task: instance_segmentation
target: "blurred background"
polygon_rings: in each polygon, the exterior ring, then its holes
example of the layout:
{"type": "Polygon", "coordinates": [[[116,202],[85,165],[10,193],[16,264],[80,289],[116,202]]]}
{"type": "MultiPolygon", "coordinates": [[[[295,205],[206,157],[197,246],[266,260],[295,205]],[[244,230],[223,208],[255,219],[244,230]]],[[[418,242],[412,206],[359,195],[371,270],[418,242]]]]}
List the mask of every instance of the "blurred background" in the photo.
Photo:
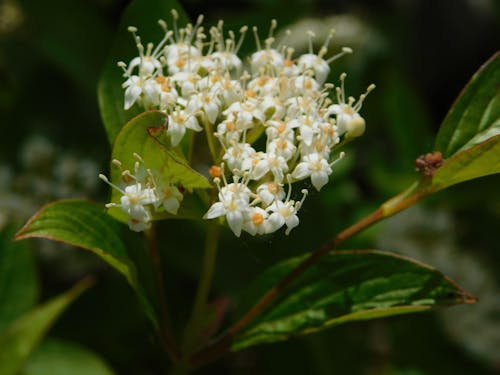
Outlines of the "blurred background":
{"type": "MultiPolygon", "coordinates": [[[[280,234],[257,240],[246,235],[238,242],[228,230],[224,234],[218,262],[214,296],[226,296],[237,302],[240,292],[257,273],[278,260],[312,250],[341,229],[370,212],[382,202],[408,186],[416,176],[412,162],[419,155],[433,150],[434,136],[453,101],[476,70],[500,47],[500,2],[492,0],[383,0],[379,1],[315,0],[223,0],[213,1],[189,0],[181,2],[192,19],[203,12],[209,25],[223,18],[228,28],[238,29],[242,24],[257,25],[263,36],[273,18],[277,18],[281,32],[293,30],[289,43],[299,51],[307,49],[306,29],[315,31],[320,46],[332,26],[337,30],[333,50],[348,45],[356,52],[333,64],[330,81],[336,82],[341,72],[348,72],[347,93],[357,97],[372,82],[378,87],[368,98],[362,112],[367,122],[367,133],[346,150],[347,158],[339,164],[330,184],[318,194],[310,196],[301,212],[301,225],[286,238],[280,234]]],[[[198,372],[202,374],[454,374],[500,374],[500,248],[496,235],[500,224],[499,175],[458,185],[373,228],[345,244],[347,248],[377,248],[409,255],[440,269],[481,300],[478,304],[421,314],[346,325],[289,342],[269,345],[236,353],[198,372]]],[[[11,234],[42,205],[56,199],[83,197],[106,203],[109,189],[96,178],[99,172],[107,172],[110,150],[99,115],[95,88],[127,0],[0,0],[0,243],[7,247],[11,234]]],[[[31,241],[33,264],[23,272],[36,273],[37,299],[44,300],[63,291],[87,274],[97,275],[99,282],[69,309],[50,332],[51,337],[72,341],[99,354],[118,374],[151,375],[164,373],[161,354],[137,305],[134,294],[122,278],[89,253],[46,241],[31,241]]],[[[174,300],[174,320],[182,322],[190,308],[200,267],[203,229],[190,222],[162,222],[161,233],[170,302],[174,300]]],[[[249,52],[255,46],[248,37],[244,49],[249,52]]]]}

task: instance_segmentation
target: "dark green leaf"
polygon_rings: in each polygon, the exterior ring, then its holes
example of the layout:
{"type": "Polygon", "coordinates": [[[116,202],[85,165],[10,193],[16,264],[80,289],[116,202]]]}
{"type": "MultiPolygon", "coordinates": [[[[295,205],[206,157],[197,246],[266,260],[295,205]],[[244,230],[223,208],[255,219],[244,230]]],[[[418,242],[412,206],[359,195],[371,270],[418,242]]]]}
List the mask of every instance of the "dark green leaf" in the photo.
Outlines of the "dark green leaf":
{"type": "Polygon", "coordinates": [[[147,315],[156,327],[157,319],[153,306],[148,298],[141,278],[139,279],[137,268],[130,256],[131,250],[127,249],[121,238],[122,231],[126,228],[107,214],[104,208],[91,202],[80,200],[68,200],[51,203],[45,206],[27,222],[23,228],[16,234],[16,239],[34,238],[45,238],[70,244],[93,252],[123,275],[138,295],[140,301],[147,315]]]}
{"type": "Polygon", "coordinates": [[[30,354],[36,347],[45,334],[62,312],[86,289],[92,284],[88,279],[79,283],[69,291],[26,313],[13,322],[8,328],[0,337],[0,374],[5,375],[15,375],[19,371],[30,354]]]}
{"type": "Polygon", "coordinates": [[[102,359],[90,350],[75,343],[63,340],[50,338],[44,341],[29,358],[20,374],[23,375],[98,375],[113,375],[114,373],[102,359]]]}
{"type": "Polygon", "coordinates": [[[113,144],[114,140],[125,123],[140,113],[140,109],[135,106],[127,111],[123,110],[124,100],[124,91],[121,86],[125,80],[122,76],[122,70],[116,66],[119,61],[129,61],[138,54],[135,42],[127,29],[130,25],[138,28],[144,44],[151,42],[156,44],[163,36],[163,31],[158,25],[158,20],[163,19],[170,21],[170,10],[175,9],[179,12],[179,24],[187,23],[188,19],[179,3],[174,0],[151,1],[147,0],[135,0],[130,3],[123,16],[118,30],[116,39],[102,73],[98,86],[98,96],[101,115],[108,137],[109,143],[113,144]]]}
{"type": "Polygon", "coordinates": [[[10,228],[0,232],[0,335],[4,331],[7,326],[16,318],[34,306],[38,297],[38,285],[37,274],[33,255],[28,247],[27,243],[14,242],[12,238],[15,232],[10,228]]]}
{"type": "Polygon", "coordinates": [[[497,53],[476,72],[453,105],[442,124],[436,140],[435,149],[441,151],[446,159],[460,151],[464,151],[500,133],[500,53],[497,53]]]}
{"type": "MultiPolygon", "coordinates": [[[[141,114],[127,123],[117,136],[111,157],[120,161],[124,169],[128,169],[133,173],[136,160],[134,152],[141,156],[147,168],[158,172],[167,181],[181,185],[187,189],[196,188],[210,188],[211,184],[205,177],[190,167],[184,158],[167,148],[168,146],[159,140],[166,128],[162,128],[166,120],[166,115],[159,111],[149,111],[141,114]]],[[[190,217],[200,218],[204,211],[204,207],[197,207],[193,200],[189,201],[187,208],[186,201],[182,203],[179,214],[173,217],[190,217]]],[[[111,181],[118,185],[122,185],[121,170],[111,165],[111,181]]],[[[127,220],[120,208],[112,208],[109,213],[122,220],[127,220]]],[[[114,188],[111,201],[115,203],[120,203],[121,193],[114,188]]],[[[154,217],[157,218],[172,217],[165,213],[154,217]]]]}
{"type": "MultiPolygon", "coordinates": [[[[436,270],[407,258],[384,252],[372,250],[332,252],[313,265],[284,290],[280,294],[275,303],[235,338],[232,349],[237,350],[253,345],[284,340],[292,336],[314,332],[330,326],[358,320],[364,320],[394,315],[423,311],[439,306],[474,302],[475,298],[465,292],[453,282],[436,270]]],[[[306,255],[282,262],[263,273],[249,289],[244,307],[248,310],[274,285],[305,259],[306,255]]]]}

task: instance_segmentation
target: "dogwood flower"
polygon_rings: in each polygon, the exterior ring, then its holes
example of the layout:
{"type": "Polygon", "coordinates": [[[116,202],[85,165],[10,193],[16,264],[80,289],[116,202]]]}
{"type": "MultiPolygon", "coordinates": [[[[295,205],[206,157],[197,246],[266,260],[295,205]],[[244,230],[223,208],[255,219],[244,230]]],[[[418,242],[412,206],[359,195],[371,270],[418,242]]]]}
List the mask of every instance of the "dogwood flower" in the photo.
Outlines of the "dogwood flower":
{"type": "Polygon", "coordinates": [[[340,77],[341,81],[341,87],[337,87],[337,96],[338,104],[332,104],[329,108],[329,112],[335,114],[337,119],[337,125],[341,133],[346,133],[346,137],[353,138],[361,136],[365,130],[365,120],[358,114],[361,108],[364,100],[368,94],[370,92],[376,87],[373,84],[368,87],[365,93],[361,95],[357,102],[354,97],[350,97],[346,100],[344,86],[344,82],[346,75],[344,72],[340,77]]]}
{"type": "MultiPolygon", "coordinates": [[[[332,172],[331,164],[321,155],[317,153],[312,153],[305,156],[302,161],[298,164],[292,174],[292,177],[298,180],[301,180],[307,177],[311,177],[311,182],[318,191],[328,182],[329,176],[332,172]]],[[[342,153],[338,160],[342,158],[344,154],[342,153]]]]}
{"type": "Polygon", "coordinates": [[[113,166],[119,168],[121,177],[119,183],[122,187],[112,182],[103,174],[98,175],[101,179],[121,194],[119,199],[119,203],[113,202],[106,204],[106,208],[119,207],[127,216],[130,229],[139,232],[150,228],[153,217],[153,213],[160,212],[162,208],[166,212],[176,215],[183,197],[179,189],[169,181],[164,179],[158,172],[147,168],[144,160],[137,154],[133,154],[136,161],[134,164],[134,174],[127,169],[123,169],[121,161],[113,160],[113,166]]]}
{"type": "MultiPolygon", "coordinates": [[[[257,28],[252,28],[257,49],[246,60],[237,55],[249,27],[241,27],[238,38],[234,31],[225,32],[222,20],[207,30],[202,25],[203,17],[182,28],[177,25],[178,13],[172,10],[173,26],[169,29],[164,21],[158,22],[165,35],[156,46],[150,43],[144,47],[135,28],[131,28],[139,54],[127,64],[119,63],[124,73],[124,110],[135,106],[163,111],[168,117],[167,133],[172,147],[180,145],[187,130],[206,133],[191,137],[189,155],[196,165],[212,165],[210,171],[216,190],[204,218],[224,220],[237,237],[244,231],[254,236],[272,233],[286,225],[286,235],[299,224],[298,212],[307,194],[305,189],[301,201],[291,200],[292,182],[309,179],[316,190],[321,190],[328,182],[333,171],[332,165],[343,157],[333,161],[331,154],[344,140],[360,136],[365,130],[365,120],[359,113],[366,96],[375,87],[371,84],[358,100],[346,96],[344,85],[346,74],[341,74],[339,88],[326,82],[335,60],[353,51],[345,46],[339,53],[329,54],[330,42],[333,36],[333,29],[318,51],[313,50],[314,33],[308,32],[309,50],[304,55],[294,56],[295,51],[283,41],[277,43],[273,35],[277,25],[274,19],[262,44],[257,28]],[[201,160],[209,151],[212,161],[201,160]],[[208,148],[200,144],[206,137],[208,148]],[[288,192],[283,186],[287,182],[288,192]]],[[[163,174],[147,169],[145,160],[139,159],[134,174],[122,170],[122,181],[113,188],[119,189],[121,198],[108,205],[121,207],[129,218],[129,226],[135,230],[144,230],[162,213],[176,214],[180,210],[183,199],[182,189],[163,174]]],[[[185,152],[184,146],[178,152],[185,152]]]]}
{"type": "Polygon", "coordinates": [[[198,132],[202,130],[195,116],[186,112],[186,111],[179,108],[176,108],[169,117],[167,133],[170,137],[172,145],[174,147],[178,145],[186,132],[186,129],[190,129],[198,132]]]}
{"type": "Polygon", "coordinates": [[[228,224],[230,228],[237,237],[240,237],[244,222],[249,206],[249,192],[245,183],[235,181],[234,183],[227,185],[223,188],[219,187],[220,179],[215,179],[216,183],[219,189],[219,201],[213,204],[203,218],[210,219],[225,216],[228,224]]]}

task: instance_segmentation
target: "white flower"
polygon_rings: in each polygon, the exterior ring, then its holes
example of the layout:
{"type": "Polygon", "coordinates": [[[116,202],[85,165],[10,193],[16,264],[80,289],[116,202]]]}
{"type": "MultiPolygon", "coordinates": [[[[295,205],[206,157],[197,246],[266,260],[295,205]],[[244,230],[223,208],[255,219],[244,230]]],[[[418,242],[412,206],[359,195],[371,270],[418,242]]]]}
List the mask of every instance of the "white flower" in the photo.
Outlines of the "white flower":
{"type": "Polygon", "coordinates": [[[307,115],[304,115],[290,121],[290,127],[298,127],[299,129],[301,139],[305,144],[309,146],[312,144],[314,135],[319,133],[319,119],[315,117],[307,115]]]}
{"type": "Polygon", "coordinates": [[[243,98],[243,89],[238,80],[231,80],[229,76],[226,75],[222,80],[221,85],[221,94],[223,101],[224,106],[227,107],[231,105],[231,104],[240,100],[243,98]]]}
{"type": "Polygon", "coordinates": [[[320,86],[318,82],[313,78],[305,75],[300,75],[295,78],[294,83],[295,87],[299,92],[303,92],[310,95],[312,93],[317,93],[320,86]]]}
{"type": "Polygon", "coordinates": [[[264,97],[259,106],[266,119],[282,119],[286,113],[286,109],[283,104],[280,98],[275,96],[268,95],[264,97]]]}
{"type": "Polygon", "coordinates": [[[207,213],[202,217],[205,219],[211,219],[223,216],[225,216],[228,224],[230,228],[237,237],[240,236],[246,214],[249,207],[249,192],[245,183],[236,182],[225,186],[223,189],[219,188],[219,202],[215,202],[209,209],[207,213]]]}
{"type": "Polygon", "coordinates": [[[277,93],[278,87],[277,88],[278,79],[266,74],[257,77],[252,80],[248,83],[247,88],[253,92],[262,96],[275,95],[273,94],[277,93]]]}
{"type": "Polygon", "coordinates": [[[258,73],[262,70],[267,71],[274,71],[278,70],[282,68],[284,64],[284,58],[282,54],[276,50],[271,48],[267,48],[256,52],[252,54],[250,58],[251,64],[251,68],[253,73],[258,73]]]}
{"type": "Polygon", "coordinates": [[[125,88],[125,96],[124,109],[127,110],[138,100],[140,96],[143,91],[144,85],[144,80],[138,76],[131,76],[123,83],[122,87],[125,88]]]}
{"type": "Polygon", "coordinates": [[[176,84],[185,102],[187,102],[187,98],[189,98],[192,94],[197,93],[197,89],[198,81],[202,78],[198,74],[189,72],[179,72],[170,76],[172,81],[176,84]]]}
{"type": "Polygon", "coordinates": [[[219,114],[219,108],[221,103],[215,95],[211,94],[207,90],[191,95],[187,105],[187,111],[193,114],[201,110],[205,115],[210,124],[214,124],[219,114]]]}
{"type": "Polygon", "coordinates": [[[310,53],[301,55],[297,62],[298,67],[300,68],[303,73],[309,70],[313,72],[315,78],[319,85],[322,85],[326,80],[330,71],[329,64],[321,57],[315,54],[310,53]]]}
{"type": "Polygon", "coordinates": [[[246,212],[246,216],[243,225],[243,229],[251,235],[262,234],[270,233],[273,229],[270,224],[268,220],[268,213],[263,209],[259,207],[249,207],[246,212]]]}
{"type": "Polygon", "coordinates": [[[291,118],[295,118],[303,115],[310,116],[318,111],[318,104],[317,99],[309,96],[295,96],[297,97],[292,97],[288,99],[285,103],[287,110],[287,117],[291,118]]]}
{"type": "Polygon", "coordinates": [[[276,200],[283,200],[285,197],[285,192],[283,188],[281,183],[275,182],[267,182],[258,186],[256,190],[258,196],[266,207],[276,200]]]}
{"type": "Polygon", "coordinates": [[[171,138],[171,142],[174,147],[178,145],[182,139],[186,131],[186,128],[196,131],[201,131],[202,129],[199,125],[197,120],[195,116],[188,114],[183,110],[179,109],[175,109],[169,117],[167,133],[171,138]]]}
{"type": "Polygon", "coordinates": [[[277,230],[286,224],[287,228],[284,234],[288,235],[292,229],[296,227],[299,223],[299,219],[296,213],[297,213],[294,201],[290,201],[288,200],[284,202],[278,200],[268,207],[268,210],[273,213],[268,217],[269,224],[273,231],[277,230]]]}
{"type": "Polygon", "coordinates": [[[159,108],[166,110],[174,107],[179,97],[179,95],[173,83],[169,77],[162,76],[158,76],[155,80],[157,82],[159,89],[159,108]]]}
{"type": "Polygon", "coordinates": [[[141,183],[137,182],[122,189],[110,182],[102,173],[99,177],[122,194],[120,198],[120,204],[112,203],[107,204],[106,207],[119,207],[128,215],[128,223],[131,230],[138,231],[142,231],[149,228],[152,219],[151,214],[147,206],[157,200],[154,190],[150,188],[143,188],[141,183]]]}
{"type": "Polygon", "coordinates": [[[288,164],[283,156],[272,153],[268,153],[264,154],[262,159],[256,164],[251,173],[252,179],[257,180],[261,178],[270,171],[274,176],[277,181],[282,182],[284,177],[284,172],[288,171],[288,164]]]}
{"type": "MultiPolygon", "coordinates": [[[[318,191],[327,183],[332,172],[331,152],[340,141],[362,135],[366,123],[359,113],[362,103],[372,86],[357,101],[344,93],[345,74],[340,75],[341,87],[336,89],[337,101],[330,100],[330,92],[335,86],[325,82],[330,71],[330,63],[341,56],[353,52],[348,48],[343,48],[341,53],[326,58],[333,31],[316,54],[313,50],[314,33],[308,32],[309,52],[295,58],[293,48],[287,46],[283,40],[276,46],[273,34],[278,24],[273,20],[268,34],[262,45],[256,28],[253,28],[257,49],[249,58],[249,71],[245,71],[242,61],[238,55],[247,27],[242,27],[238,41],[233,31],[225,32],[223,21],[207,30],[202,27],[202,16],[194,23],[179,29],[177,23],[179,15],[173,10],[172,30],[168,30],[165,22],[159,22],[165,34],[155,49],[151,43],[144,48],[132,27],[139,55],[128,64],[119,63],[124,72],[125,109],[137,104],[146,110],[156,109],[168,114],[167,133],[172,147],[180,145],[187,129],[195,131],[207,130],[208,147],[198,144],[203,137],[194,137],[188,152],[200,166],[206,162],[201,158],[210,151],[213,166],[210,173],[217,185],[218,193],[204,217],[208,219],[224,217],[232,231],[239,237],[242,229],[252,235],[270,233],[286,225],[286,235],[299,223],[297,213],[305,197],[299,202],[290,200],[291,180],[309,179],[318,191]],[[290,186],[286,196],[283,186],[285,175],[290,186]],[[197,153],[193,146],[208,151],[197,153]]],[[[118,205],[127,212],[130,226],[137,230],[147,228],[156,212],[178,213],[183,196],[178,188],[165,175],[149,170],[141,160],[133,176],[129,171],[122,171],[127,191],[121,189],[122,201],[118,205]],[[145,194],[141,204],[133,204],[133,188],[139,194],[145,194]]]]}
{"type": "Polygon", "coordinates": [[[156,199],[153,189],[147,188],[143,188],[140,183],[136,183],[136,184],[125,187],[124,191],[124,195],[120,198],[122,209],[130,214],[135,217],[137,212],[140,217],[140,213],[145,205],[153,203],[156,199]]]}
{"type": "Polygon", "coordinates": [[[163,184],[163,186],[157,187],[157,192],[158,198],[155,204],[155,208],[162,206],[166,212],[176,215],[180,206],[181,201],[183,200],[183,196],[177,187],[171,184],[163,184]]]}
{"type": "Polygon", "coordinates": [[[346,75],[344,72],[340,77],[341,82],[341,86],[336,89],[338,104],[331,105],[328,109],[328,113],[332,113],[336,115],[336,121],[340,135],[346,133],[346,137],[353,138],[361,136],[365,130],[365,121],[359,114],[364,100],[370,91],[371,91],[376,87],[373,84],[369,86],[364,94],[361,95],[357,102],[353,97],[349,97],[346,103],[346,100],[344,88],[344,82],[346,75]]]}
{"type": "Polygon", "coordinates": [[[227,143],[238,142],[240,138],[240,131],[234,121],[234,116],[229,116],[217,125],[217,137],[223,137],[227,143]]]}
{"type": "Polygon", "coordinates": [[[273,139],[278,137],[286,139],[293,142],[295,138],[295,135],[293,129],[299,126],[298,122],[270,120],[266,122],[266,132],[268,139],[273,139]]]}
{"type": "Polygon", "coordinates": [[[317,153],[313,153],[303,157],[303,161],[298,164],[292,174],[293,178],[300,180],[310,176],[312,184],[318,191],[328,182],[329,176],[332,172],[331,168],[327,161],[322,156],[317,153]]]}
{"type": "Polygon", "coordinates": [[[218,71],[224,72],[226,71],[232,73],[232,75],[236,77],[240,75],[243,65],[241,60],[235,53],[227,52],[215,52],[211,54],[211,58],[215,63],[218,67],[218,71]]]}
{"type": "Polygon", "coordinates": [[[166,60],[169,73],[173,74],[181,72],[193,72],[192,67],[193,62],[193,58],[198,57],[201,55],[200,51],[195,47],[182,42],[175,44],[171,44],[165,47],[165,51],[164,53],[166,60]]]}
{"type": "Polygon", "coordinates": [[[227,164],[230,170],[238,169],[239,170],[248,170],[251,165],[251,157],[257,152],[247,143],[233,143],[233,146],[229,147],[223,155],[223,159],[227,164]]]}
{"type": "Polygon", "coordinates": [[[267,147],[267,152],[271,154],[275,154],[283,157],[287,161],[291,159],[295,154],[297,147],[293,143],[293,142],[286,138],[276,138],[270,142],[267,147]]]}
{"type": "Polygon", "coordinates": [[[241,129],[250,128],[254,126],[254,120],[257,120],[261,122],[265,121],[265,114],[261,109],[257,100],[252,98],[247,98],[246,100],[232,103],[223,113],[225,116],[229,116],[231,113],[235,118],[235,122],[240,130],[241,129]]]}
{"type": "Polygon", "coordinates": [[[150,228],[151,226],[151,218],[149,217],[140,218],[136,217],[130,217],[128,220],[128,224],[130,229],[136,232],[141,232],[146,230],[150,228]]]}

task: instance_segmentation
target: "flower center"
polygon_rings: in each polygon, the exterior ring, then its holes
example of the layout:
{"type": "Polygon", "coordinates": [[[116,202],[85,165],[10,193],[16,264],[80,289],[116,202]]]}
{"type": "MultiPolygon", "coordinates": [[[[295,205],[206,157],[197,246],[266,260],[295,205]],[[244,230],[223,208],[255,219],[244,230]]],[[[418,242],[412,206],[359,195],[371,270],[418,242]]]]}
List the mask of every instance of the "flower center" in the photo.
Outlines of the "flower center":
{"type": "Polygon", "coordinates": [[[260,225],[264,222],[264,218],[262,214],[258,213],[254,213],[252,216],[252,222],[256,225],[260,225]]]}

